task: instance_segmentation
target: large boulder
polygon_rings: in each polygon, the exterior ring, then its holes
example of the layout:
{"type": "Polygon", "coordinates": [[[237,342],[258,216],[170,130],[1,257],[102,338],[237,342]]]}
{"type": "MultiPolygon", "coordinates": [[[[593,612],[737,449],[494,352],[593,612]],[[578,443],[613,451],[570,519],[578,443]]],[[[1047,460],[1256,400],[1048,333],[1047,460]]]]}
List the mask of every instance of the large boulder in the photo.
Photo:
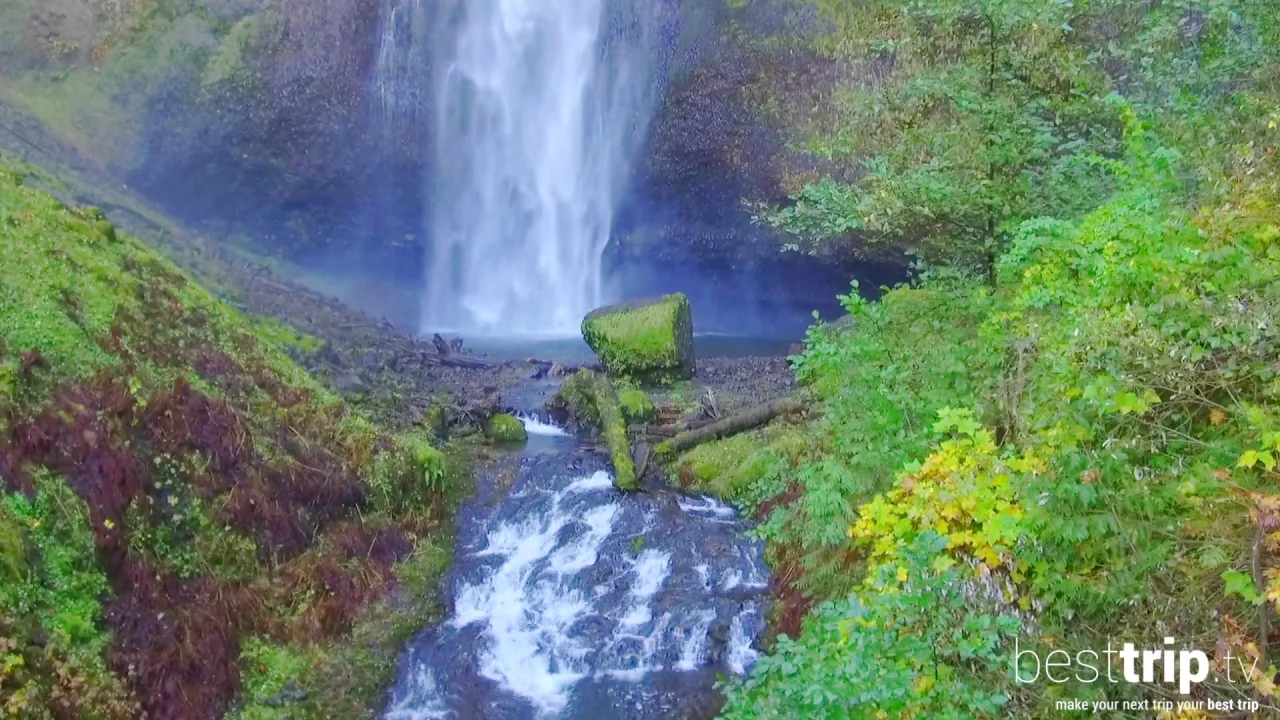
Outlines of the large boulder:
{"type": "Polygon", "coordinates": [[[583,336],[608,373],[642,379],[692,378],[695,370],[692,316],[689,301],[683,293],[674,293],[662,297],[641,299],[600,308],[588,314],[582,324],[583,336]]]}

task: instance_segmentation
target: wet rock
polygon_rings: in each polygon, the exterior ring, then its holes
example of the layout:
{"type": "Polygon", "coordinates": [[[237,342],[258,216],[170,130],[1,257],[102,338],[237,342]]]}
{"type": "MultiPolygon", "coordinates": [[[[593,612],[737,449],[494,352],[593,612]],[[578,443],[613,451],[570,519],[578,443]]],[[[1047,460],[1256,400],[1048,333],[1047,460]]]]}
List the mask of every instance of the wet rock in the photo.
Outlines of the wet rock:
{"type": "Polygon", "coordinates": [[[495,443],[502,444],[518,444],[527,442],[528,434],[522,422],[514,416],[509,414],[496,414],[490,418],[486,426],[486,436],[495,443]]]}
{"type": "Polygon", "coordinates": [[[688,298],[682,293],[674,293],[663,297],[642,299],[600,308],[588,314],[582,324],[583,336],[609,374],[647,379],[657,379],[675,377],[687,379],[693,376],[696,366],[693,343],[693,320],[688,298]]]}

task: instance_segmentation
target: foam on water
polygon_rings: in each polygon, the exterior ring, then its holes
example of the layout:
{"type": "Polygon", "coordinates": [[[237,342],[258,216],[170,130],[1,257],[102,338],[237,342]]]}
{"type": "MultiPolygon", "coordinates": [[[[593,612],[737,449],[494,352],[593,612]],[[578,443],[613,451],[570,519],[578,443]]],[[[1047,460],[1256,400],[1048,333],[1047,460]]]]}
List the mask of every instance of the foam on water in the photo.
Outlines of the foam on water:
{"type": "Polygon", "coordinates": [[[543,420],[535,415],[521,413],[517,415],[518,419],[522,422],[528,434],[532,435],[548,437],[569,437],[570,433],[566,430],[543,420]]]}
{"type": "Polygon", "coordinates": [[[688,513],[707,515],[721,521],[731,522],[736,516],[735,510],[731,507],[720,502],[713,498],[704,496],[702,497],[681,497],[678,502],[680,508],[688,513]]]}
{"type": "Polygon", "coordinates": [[[759,657],[759,653],[752,647],[752,640],[745,630],[743,619],[757,608],[749,604],[739,615],[735,616],[731,624],[725,663],[734,674],[745,674],[750,665],[759,657]]]}
{"type": "Polygon", "coordinates": [[[471,535],[458,559],[459,575],[453,590],[453,616],[436,631],[437,642],[419,647],[384,717],[388,720],[427,720],[457,716],[452,703],[458,668],[527,703],[537,717],[585,717],[569,706],[579,683],[638,683],[656,671],[694,672],[709,666],[713,627],[732,623],[714,659],[726,670],[742,673],[756,657],[750,643],[763,627],[763,605],[717,594],[725,587],[740,588],[755,580],[758,544],[726,545],[724,540],[709,546],[721,548],[705,558],[693,553],[709,531],[731,539],[739,530],[724,529],[720,507],[700,500],[674,518],[662,503],[617,493],[608,472],[598,471],[541,484],[514,485],[507,496],[514,510],[503,509],[471,535]],[[647,544],[638,548],[634,539],[643,537],[647,544]]]}

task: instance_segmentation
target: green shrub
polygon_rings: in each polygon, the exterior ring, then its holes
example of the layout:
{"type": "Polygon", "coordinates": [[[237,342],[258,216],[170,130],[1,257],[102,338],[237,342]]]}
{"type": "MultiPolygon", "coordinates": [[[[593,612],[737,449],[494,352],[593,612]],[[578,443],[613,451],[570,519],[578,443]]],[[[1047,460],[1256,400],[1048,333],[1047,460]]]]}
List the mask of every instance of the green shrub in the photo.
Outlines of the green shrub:
{"type": "Polygon", "coordinates": [[[638,388],[628,388],[619,393],[619,401],[624,418],[630,423],[637,423],[649,421],[656,415],[656,409],[648,394],[638,388]]]}

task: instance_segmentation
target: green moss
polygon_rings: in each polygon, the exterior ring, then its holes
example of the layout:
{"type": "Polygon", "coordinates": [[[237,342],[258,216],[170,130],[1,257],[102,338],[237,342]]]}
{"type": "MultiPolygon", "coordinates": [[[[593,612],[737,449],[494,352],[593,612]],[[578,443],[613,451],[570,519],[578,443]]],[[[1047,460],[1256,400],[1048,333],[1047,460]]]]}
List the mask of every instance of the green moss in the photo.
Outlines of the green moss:
{"type": "Polygon", "coordinates": [[[500,444],[517,444],[526,442],[528,438],[527,432],[522,422],[514,416],[509,414],[496,414],[489,419],[485,431],[487,437],[494,442],[500,444]]]}
{"type": "Polygon", "coordinates": [[[751,485],[760,478],[790,471],[803,459],[816,451],[812,436],[806,436],[804,426],[776,423],[766,427],[697,446],[674,460],[675,473],[690,490],[712,494],[729,501],[747,500],[751,485]]]}
{"type": "Polygon", "coordinates": [[[600,423],[600,415],[597,409],[594,393],[595,372],[581,371],[566,378],[559,389],[553,402],[570,414],[584,427],[598,430],[600,423]]]}
{"type": "Polygon", "coordinates": [[[252,86],[253,74],[245,61],[247,52],[255,45],[262,31],[263,22],[261,18],[255,15],[250,15],[237,22],[222,39],[219,46],[205,66],[201,75],[201,84],[207,88],[227,84],[242,89],[247,89],[252,86]]]}
{"type": "Polygon", "coordinates": [[[291,326],[271,317],[261,317],[255,318],[254,329],[255,335],[261,340],[279,349],[286,350],[291,347],[307,353],[313,353],[319,350],[323,344],[320,339],[312,335],[301,332],[291,326]]]}
{"type": "Polygon", "coordinates": [[[692,339],[692,317],[688,299],[681,293],[675,293],[654,301],[639,301],[603,308],[588,315],[581,326],[584,339],[596,354],[607,372],[615,375],[657,380],[691,376],[694,370],[692,339]]]}
{"type": "Polygon", "coordinates": [[[656,409],[652,401],[644,391],[638,388],[628,388],[619,393],[619,402],[625,419],[630,423],[644,422],[652,419],[656,413],[656,409]]]}
{"type": "Polygon", "coordinates": [[[572,414],[584,426],[598,431],[607,446],[614,468],[614,484],[621,490],[628,491],[636,489],[637,480],[623,413],[618,397],[611,382],[604,376],[589,370],[581,370],[563,383],[554,402],[572,414]]]}

